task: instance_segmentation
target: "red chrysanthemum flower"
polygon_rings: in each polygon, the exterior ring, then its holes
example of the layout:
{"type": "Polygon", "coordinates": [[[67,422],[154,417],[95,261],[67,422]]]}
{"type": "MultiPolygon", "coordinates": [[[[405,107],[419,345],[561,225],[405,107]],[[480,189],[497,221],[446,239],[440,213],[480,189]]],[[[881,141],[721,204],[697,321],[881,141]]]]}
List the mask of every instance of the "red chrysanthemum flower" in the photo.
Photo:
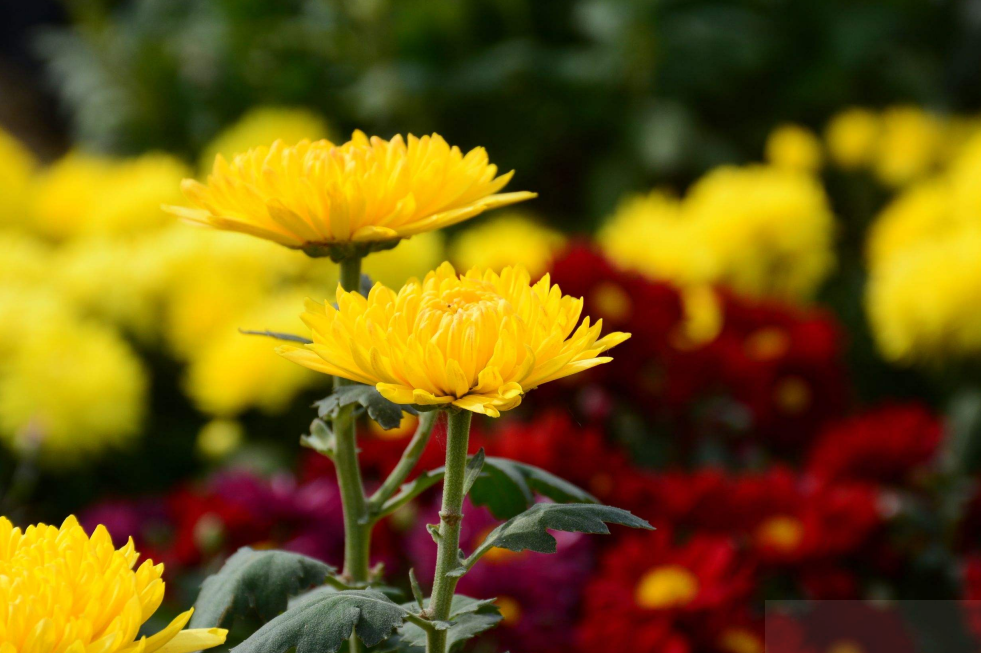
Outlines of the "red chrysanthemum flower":
{"type": "Polygon", "coordinates": [[[807,643],[818,651],[855,651],[863,653],[913,653],[919,649],[910,629],[896,607],[860,601],[820,601],[811,603],[801,618],[807,637],[807,643]]]}
{"type": "Polygon", "coordinates": [[[578,630],[579,641],[584,650],[639,651],[687,651],[691,641],[699,637],[714,615],[731,609],[745,599],[752,589],[753,573],[751,564],[741,556],[735,544],[729,538],[697,536],[681,546],[675,546],[667,529],[627,538],[605,552],[593,581],[586,587],[583,600],[583,613],[578,630]]]}
{"type": "Polygon", "coordinates": [[[943,430],[939,419],[924,406],[916,404],[883,407],[828,426],[821,435],[811,451],[807,467],[810,473],[824,480],[858,480],[887,483],[900,483],[907,480],[911,471],[932,461],[942,440],[943,430]]]}
{"type": "Polygon", "coordinates": [[[721,334],[709,346],[718,360],[719,380],[726,394],[747,409],[750,420],[748,428],[776,445],[795,446],[807,441],[822,424],[841,413],[845,405],[846,383],[841,357],[839,327],[831,315],[770,302],[760,302],[721,292],[723,317],[721,334]]]}
{"type": "Polygon", "coordinates": [[[708,627],[700,632],[701,648],[714,653],[802,653],[809,650],[806,645],[806,632],[802,623],[787,615],[773,613],[760,616],[751,614],[746,608],[738,608],[732,611],[715,615],[709,621],[708,627]]]}

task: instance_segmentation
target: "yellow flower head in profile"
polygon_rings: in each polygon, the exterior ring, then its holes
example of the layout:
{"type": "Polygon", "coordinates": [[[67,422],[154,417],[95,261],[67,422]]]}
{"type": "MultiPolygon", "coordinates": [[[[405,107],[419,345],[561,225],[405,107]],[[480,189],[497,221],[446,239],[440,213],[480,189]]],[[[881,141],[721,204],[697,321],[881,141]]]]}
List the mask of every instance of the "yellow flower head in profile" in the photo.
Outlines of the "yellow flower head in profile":
{"type": "Polygon", "coordinates": [[[602,319],[592,324],[587,316],[578,324],[584,301],[563,295],[547,274],[533,286],[525,269],[506,267],[500,274],[475,268],[461,276],[446,262],[421,281],[411,280],[397,293],[377,283],[367,297],[337,288],[338,307],[309,301],[302,319],[311,327],[313,343],[304,347],[284,346],[278,350],[283,356],[312,369],[374,386],[384,396],[395,403],[455,407],[496,417],[519,404],[524,393],[538,386],[612,360],[599,355],[630,337],[617,331],[600,338],[602,319]]]}
{"type": "Polygon", "coordinates": [[[155,613],[164,598],[163,566],[147,560],[134,570],[139,555],[131,541],[116,550],[107,529],[99,525],[89,538],[74,517],[67,518],[60,528],[43,524],[33,525],[22,531],[4,517],[0,517],[0,606],[0,649],[7,653],[187,653],[224,644],[227,631],[218,628],[183,630],[194,610],[182,613],[155,635],[139,636],[140,627],[155,613]]]}
{"type": "Polygon", "coordinates": [[[493,208],[529,199],[536,195],[528,192],[498,193],[511,179],[513,172],[497,176],[497,166],[490,164],[485,150],[478,147],[465,154],[438,135],[390,139],[369,138],[359,130],[348,142],[338,146],[328,140],[302,141],[291,147],[277,140],[272,146],[255,148],[228,161],[218,155],[206,184],[186,179],[182,186],[186,197],[200,208],[167,207],[169,211],[194,223],[250,234],[307,252],[311,256],[329,255],[336,260],[394,246],[400,239],[455,224],[493,208]]]}
{"type": "Polygon", "coordinates": [[[823,157],[821,143],[815,134],[806,128],[795,124],[786,124],[778,127],[768,136],[765,148],[766,161],[777,167],[808,172],[815,172],[821,168],[823,157]]]}

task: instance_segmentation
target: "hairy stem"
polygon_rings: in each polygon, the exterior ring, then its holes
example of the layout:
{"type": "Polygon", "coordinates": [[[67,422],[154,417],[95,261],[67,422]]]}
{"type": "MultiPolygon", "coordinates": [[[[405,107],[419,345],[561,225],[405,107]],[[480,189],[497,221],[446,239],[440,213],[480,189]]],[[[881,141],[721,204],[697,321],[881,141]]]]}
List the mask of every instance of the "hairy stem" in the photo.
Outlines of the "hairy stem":
{"type": "MultiPolygon", "coordinates": [[[[371,525],[368,520],[368,510],[357,452],[356,427],[352,405],[341,408],[333,423],[336,450],[334,461],[342,502],[345,534],[344,575],[348,581],[355,585],[368,582],[369,577],[369,563],[371,532],[371,525]]],[[[360,291],[361,259],[354,257],[340,262],[340,281],[343,288],[350,291],[360,291]]],[[[360,653],[364,648],[356,635],[352,633],[349,643],[350,653],[360,653]]],[[[335,389],[351,383],[345,379],[334,377],[335,389]]]]}
{"type": "Polygon", "coordinates": [[[377,513],[389,498],[394,495],[412,472],[429,442],[439,411],[428,411],[420,414],[417,428],[413,437],[403,454],[399,462],[382,485],[371,497],[369,501],[369,508],[373,514],[377,513]]]}
{"type": "MultiPolygon", "coordinates": [[[[450,573],[460,566],[459,549],[466,465],[471,415],[470,411],[463,410],[456,412],[448,412],[446,461],[440,522],[438,530],[438,551],[434,584],[429,606],[430,618],[437,620],[447,620],[450,614],[454,592],[459,579],[450,573]]],[[[447,632],[435,630],[427,633],[427,653],[446,653],[447,632]]]]}

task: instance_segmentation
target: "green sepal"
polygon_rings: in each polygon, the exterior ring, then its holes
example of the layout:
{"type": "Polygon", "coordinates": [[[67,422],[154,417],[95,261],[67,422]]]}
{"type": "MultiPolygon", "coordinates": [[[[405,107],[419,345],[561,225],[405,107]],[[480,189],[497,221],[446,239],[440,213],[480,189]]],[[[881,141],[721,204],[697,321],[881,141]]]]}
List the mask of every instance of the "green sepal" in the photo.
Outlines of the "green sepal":
{"type": "Polygon", "coordinates": [[[270,331],[271,330],[249,330],[240,328],[239,333],[246,335],[254,335],[268,337],[280,340],[304,344],[309,344],[313,343],[313,340],[299,335],[287,333],[270,331]]]}
{"type": "Polygon", "coordinates": [[[318,418],[313,420],[310,427],[310,434],[300,436],[300,445],[312,449],[332,459],[336,452],[336,441],[334,433],[324,421],[318,418]]]}
{"type": "Polygon", "coordinates": [[[308,256],[312,258],[328,257],[335,263],[357,258],[363,258],[371,253],[388,250],[395,247],[401,242],[400,238],[385,240],[361,242],[327,243],[309,243],[299,248],[308,256]]]}

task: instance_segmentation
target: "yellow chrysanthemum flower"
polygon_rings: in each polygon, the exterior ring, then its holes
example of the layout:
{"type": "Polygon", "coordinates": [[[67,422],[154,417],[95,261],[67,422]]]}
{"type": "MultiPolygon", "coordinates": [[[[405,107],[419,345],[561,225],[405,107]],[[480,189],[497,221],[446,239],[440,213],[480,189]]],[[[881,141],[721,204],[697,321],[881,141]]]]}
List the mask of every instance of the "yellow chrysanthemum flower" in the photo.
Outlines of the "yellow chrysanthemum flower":
{"type": "Polygon", "coordinates": [[[272,107],[259,107],[246,113],[236,122],[222,131],[204,148],[200,160],[200,169],[206,174],[219,154],[228,159],[241,152],[273,142],[278,139],[288,143],[295,143],[304,139],[315,140],[329,138],[330,134],[325,120],[313,112],[300,108],[272,107]]]}
{"type": "Polygon", "coordinates": [[[660,191],[655,191],[647,195],[630,197],[620,203],[615,213],[597,233],[597,241],[608,258],[620,267],[636,271],[653,279],[666,280],[684,286],[701,284],[716,280],[718,265],[711,252],[700,243],[696,225],[683,218],[681,201],[660,191]]]}
{"type": "MultiPolygon", "coordinates": [[[[6,306],[5,293],[0,295],[0,315],[11,315],[28,325],[13,351],[0,365],[0,437],[17,450],[38,449],[45,461],[54,465],[70,465],[98,452],[125,444],[139,433],[148,382],[139,358],[116,333],[97,323],[68,319],[45,323],[31,320],[24,303],[6,306]]],[[[40,317],[58,310],[50,304],[40,304],[34,308],[40,317]]],[[[16,293],[6,299],[17,302],[16,293]]]]}
{"type": "Polygon", "coordinates": [[[112,159],[75,152],[66,156],[40,175],[34,189],[33,227],[41,235],[58,241],[83,235],[134,233],[165,224],[168,218],[160,208],[161,204],[179,201],[180,195],[177,186],[188,173],[187,167],[177,159],[163,154],[147,154],[133,159],[112,159]]]}
{"type": "Polygon", "coordinates": [[[297,316],[296,309],[305,293],[293,292],[267,301],[249,313],[238,318],[196,350],[188,372],[186,388],[188,394],[202,411],[212,415],[228,417],[237,415],[255,406],[271,413],[283,411],[300,391],[324,378],[291,364],[274,354],[268,337],[242,334],[238,328],[261,331],[267,330],[306,336],[308,330],[297,316]]]}
{"type": "Polygon", "coordinates": [[[531,286],[529,273],[521,268],[505,268],[500,274],[475,268],[460,277],[447,262],[421,280],[411,280],[397,293],[377,283],[367,297],[337,288],[337,310],[331,304],[309,301],[302,319],[311,327],[313,343],[304,347],[284,346],[277,351],[289,359],[314,370],[375,386],[382,395],[397,403],[455,407],[496,417],[519,404],[524,393],[546,383],[612,360],[598,355],[630,337],[617,331],[600,338],[602,319],[591,325],[587,316],[578,327],[583,301],[562,294],[558,286],[551,285],[548,274],[531,286]]]}
{"type": "Polygon", "coordinates": [[[27,222],[29,206],[30,183],[36,169],[37,163],[32,153],[18,140],[0,128],[0,225],[20,225],[27,222]]]}
{"type": "Polygon", "coordinates": [[[943,145],[943,124],[937,117],[916,107],[893,107],[882,114],[882,130],[874,162],[874,171],[881,181],[891,186],[903,186],[927,174],[937,164],[943,145]]]}
{"type": "Polygon", "coordinates": [[[474,267],[488,268],[498,271],[509,265],[522,265],[533,278],[538,278],[549,268],[556,252],[564,246],[566,239],[560,232],[546,227],[518,212],[496,217],[482,224],[470,227],[454,240],[450,249],[450,257],[454,264],[463,269],[474,267]]]}
{"type": "Polygon", "coordinates": [[[907,362],[920,361],[938,362],[957,356],[976,357],[981,354],[981,313],[976,309],[981,303],[981,228],[969,228],[919,244],[897,254],[871,270],[866,299],[869,319],[877,344],[885,356],[891,360],[907,362]]]}
{"type": "Polygon", "coordinates": [[[400,239],[455,224],[488,210],[535,197],[529,192],[499,193],[514,173],[499,175],[482,147],[465,154],[436,134],[420,138],[396,136],[389,141],[357,132],[342,146],[326,141],[302,141],[291,147],[278,140],[270,147],[258,147],[227,161],[219,155],[206,184],[185,179],[183,193],[200,208],[167,207],[169,211],[193,223],[250,234],[307,252],[311,256],[329,255],[336,260],[394,246],[400,239]]]}
{"type": "MultiPolygon", "coordinates": [[[[868,231],[866,250],[869,263],[873,268],[923,242],[962,228],[963,222],[953,209],[953,195],[951,185],[943,177],[915,184],[895,198],[880,214],[868,231]]],[[[981,226],[981,216],[976,222],[981,226]]]]}
{"type": "Polygon", "coordinates": [[[765,157],[768,162],[777,167],[808,172],[818,171],[822,164],[823,156],[821,144],[816,135],[807,128],[794,124],[786,124],[778,127],[771,132],[767,139],[765,147],[765,157]]]}
{"type": "Polygon", "coordinates": [[[875,113],[864,109],[854,108],[843,111],[833,117],[825,130],[825,139],[830,158],[841,168],[854,169],[870,165],[873,160],[881,131],[881,121],[875,113]]]}
{"type": "Polygon", "coordinates": [[[60,528],[43,524],[33,525],[22,531],[4,517],[0,517],[0,603],[0,649],[6,653],[189,653],[223,644],[228,631],[216,628],[183,630],[194,610],[180,614],[164,629],[151,636],[139,636],[140,628],[157,610],[164,598],[163,565],[147,560],[134,570],[139,555],[131,540],[120,549],[115,549],[110,534],[103,526],[97,527],[90,538],[73,517],[67,518],[60,528]]]}

